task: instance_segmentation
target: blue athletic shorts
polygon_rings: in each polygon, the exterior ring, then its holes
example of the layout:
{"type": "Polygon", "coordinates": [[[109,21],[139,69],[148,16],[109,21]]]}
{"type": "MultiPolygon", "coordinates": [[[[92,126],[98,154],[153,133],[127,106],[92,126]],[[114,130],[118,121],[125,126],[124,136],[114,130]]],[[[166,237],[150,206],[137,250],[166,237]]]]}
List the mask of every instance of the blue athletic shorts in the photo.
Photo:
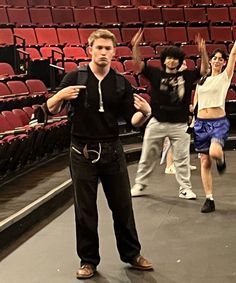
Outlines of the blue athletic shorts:
{"type": "Polygon", "coordinates": [[[194,125],[194,143],[195,149],[197,152],[208,153],[209,151],[210,146],[212,142],[217,142],[221,144],[223,148],[229,133],[229,128],[230,124],[227,118],[225,117],[221,117],[223,118],[203,119],[197,118],[194,125]]]}

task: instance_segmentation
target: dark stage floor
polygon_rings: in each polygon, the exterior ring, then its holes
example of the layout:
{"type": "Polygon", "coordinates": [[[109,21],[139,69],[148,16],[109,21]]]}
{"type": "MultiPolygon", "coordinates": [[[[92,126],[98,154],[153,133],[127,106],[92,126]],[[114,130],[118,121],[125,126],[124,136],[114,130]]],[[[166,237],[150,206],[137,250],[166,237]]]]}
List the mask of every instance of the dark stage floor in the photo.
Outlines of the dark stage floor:
{"type": "MultiPolygon", "coordinates": [[[[199,173],[199,169],[192,172],[193,187],[198,196],[197,200],[186,201],[177,197],[178,189],[174,176],[164,174],[164,167],[157,167],[153,175],[147,196],[133,199],[133,203],[137,227],[142,247],[142,253],[152,261],[155,268],[154,272],[142,272],[133,270],[120,261],[116,248],[112,225],[111,215],[103,195],[101,186],[98,201],[100,222],[99,220],[101,262],[98,268],[98,273],[93,279],[89,279],[83,282],[116,283],[236,283],[236,189],[235,185],[236,161],[236,151],[227,151],[226,156],[228,163],[227,173],[223,176],[219,176],[214,167],[214,179],[216,212],[209,214],[201,214],[200,209],[204,199],[199,173]]],[[[80,282],[74,276],[79,263],[75,250],[75,232],[73,207],[69,206],[65,211],[53,218],[46,220],[37,227],[3,251],[0,267],[0,283],[71,283],[80,282]]],[[[133,183],[137,164],[129,165],[130,182],[133,183]]],[[[199,166],[199,161],[196,154],[191,156],[193,165],[199,166]]]]}

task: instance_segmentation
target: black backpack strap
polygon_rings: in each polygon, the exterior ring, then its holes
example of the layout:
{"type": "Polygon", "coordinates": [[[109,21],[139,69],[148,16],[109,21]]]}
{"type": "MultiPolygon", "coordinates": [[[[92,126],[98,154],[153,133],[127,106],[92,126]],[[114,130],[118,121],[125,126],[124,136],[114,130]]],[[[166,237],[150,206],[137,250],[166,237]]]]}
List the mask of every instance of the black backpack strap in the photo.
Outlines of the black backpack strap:
{"type": "Polygon", "coordinates": [[[78,67],[77,85],[86,85],[88,77],[88,65],[83,65],[85,66],[78,67]]]}
{"type": "Polygon", "coordinates": [[[116,74],[116,82],[117,92],[120,96],[120,94],[122,95],[125,91],[125,77],[121,74],[115,70],[114,70],[116,74]]]}

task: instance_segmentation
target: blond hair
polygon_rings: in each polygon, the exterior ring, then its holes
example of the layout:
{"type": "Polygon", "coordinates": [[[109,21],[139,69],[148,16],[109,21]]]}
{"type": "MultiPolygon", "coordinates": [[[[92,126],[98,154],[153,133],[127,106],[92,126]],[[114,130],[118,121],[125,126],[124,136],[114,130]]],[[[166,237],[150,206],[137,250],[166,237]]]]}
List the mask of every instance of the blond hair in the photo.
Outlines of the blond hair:
{"type": "Polygon", "coordinates": [[[93,45],[95,40],[101,38],[105,39],[109,39],[112,40],[114,48],[116,46],[117,42],[116,38],[114,34],[108,30],[104,29],[99,29],[91,33],[88,39],[88,43],[90,47],[91,46],[93,45]]]}

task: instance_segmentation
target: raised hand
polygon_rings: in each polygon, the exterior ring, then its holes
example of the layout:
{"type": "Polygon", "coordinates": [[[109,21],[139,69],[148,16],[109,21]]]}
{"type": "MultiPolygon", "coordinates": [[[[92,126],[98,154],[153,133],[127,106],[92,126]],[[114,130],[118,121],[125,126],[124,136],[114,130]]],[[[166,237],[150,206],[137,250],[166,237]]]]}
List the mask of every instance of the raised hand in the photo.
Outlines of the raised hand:
{"type": "Polygon", "coordinates": [[[140,43],[143,35],[143,31],[141,27],[136,34],[135,34],[131,40],[131,44],[133,47],[137,47],[140,43]]]}
{"type": "Polygon", "coordinates": [[[149,104],[144,98],[137,94],[134,94],[134,105],[137,110],[143,113],[144,117],[145,116],[150,113],[151,113],[151,108],[149,104]]]}
{"type": "Polygon", "coordinates": [[[206,48],[205,40],[203,39],[199,33],[198,33],[196,37],[195,38],[195,43],[197,44],[199,52],[205,52],[206,48]]]}

